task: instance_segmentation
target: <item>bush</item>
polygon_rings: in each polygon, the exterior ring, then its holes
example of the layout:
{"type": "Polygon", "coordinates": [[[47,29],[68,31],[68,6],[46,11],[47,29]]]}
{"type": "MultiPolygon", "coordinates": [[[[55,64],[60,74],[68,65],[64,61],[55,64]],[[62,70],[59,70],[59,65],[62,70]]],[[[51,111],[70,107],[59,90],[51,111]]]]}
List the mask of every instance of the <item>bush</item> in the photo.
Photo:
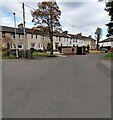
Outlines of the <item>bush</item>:
{"type": "Polygon", "coordinates": [[[6,57],[8,55],[8,51],[2,51],[2,57],[6,57]]]}
{"type": "Polygon", "coordinates": [[[16,56],[12,55],[8,56],[6,56],[5,59],[16,59],[16,56]]]}
{"type": "Polygon", "coordinates": [[[5,59],[16,59],[16,56],[14,55],[10,55],[9,51],[5,50],[7,51],[2,51],[2,58],[5,59]]]}

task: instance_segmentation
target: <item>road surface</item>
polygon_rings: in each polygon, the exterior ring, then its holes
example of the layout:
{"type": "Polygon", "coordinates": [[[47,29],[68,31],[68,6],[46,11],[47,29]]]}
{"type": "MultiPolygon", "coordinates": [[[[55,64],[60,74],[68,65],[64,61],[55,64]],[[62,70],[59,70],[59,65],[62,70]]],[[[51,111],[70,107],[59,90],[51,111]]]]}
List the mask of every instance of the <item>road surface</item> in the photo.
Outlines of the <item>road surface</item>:
{"type": "Polygon", "coordinates": [[[100,62],[102,54],[97,55],[85,55],[71,56],[64,58],[59,57],[43,59],[27,60],[3,60],[3,68],[2,66],[3,74],[2,82],[3,92],[2,90],[3,96],[3,117],[6,118],[110,118],[111,116],[111,77],[110,70],[106,67],[100,62]]]}

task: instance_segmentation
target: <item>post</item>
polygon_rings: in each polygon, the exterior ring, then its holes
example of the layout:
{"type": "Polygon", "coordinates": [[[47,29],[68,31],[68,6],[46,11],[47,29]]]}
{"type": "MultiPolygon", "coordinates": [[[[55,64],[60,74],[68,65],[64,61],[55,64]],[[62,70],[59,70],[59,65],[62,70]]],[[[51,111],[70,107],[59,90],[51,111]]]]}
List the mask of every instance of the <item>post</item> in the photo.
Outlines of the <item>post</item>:
{"type": "MultiPolygon", "coordinates": [[[[17,40],[16,47],[16,58],[19,58],[18,51],[18,43],[17,45],[18,41],[17,40]]],[[[13,13],[14,17],[15,30],[15,41],[16,39],[16,24],[15,13],[13,13]]]]}
{"type": "Polygon", "coordinates": [[[24,3],[22,4],[23,12],[23,24],[24,36],[24,54],[26,59],[27,55],[26,50],[26,43],[27,45],[26,41],[26,37],[25,28],[25,12],[24,3]]]}

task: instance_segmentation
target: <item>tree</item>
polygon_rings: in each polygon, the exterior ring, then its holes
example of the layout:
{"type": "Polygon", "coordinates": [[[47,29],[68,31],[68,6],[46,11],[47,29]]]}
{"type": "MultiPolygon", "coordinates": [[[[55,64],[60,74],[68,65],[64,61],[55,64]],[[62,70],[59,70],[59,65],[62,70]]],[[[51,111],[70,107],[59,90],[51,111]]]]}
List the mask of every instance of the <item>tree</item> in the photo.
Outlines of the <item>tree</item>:
{"type": "Polygon", "coordinates": [[[36,29],[41,30],[49,35],[50,40],[51,44],[51,56],[53,53],[53,33],[57,31],[57,32],[61,31],[61,25],[59,21],[61,15],[61,11],[60,11],[58,6],[56,2],[54,1],[51,1],[47,2],[42,2],[38,3],[38,7],[37,10],[32,11],[31,13],[33,18],[32,22],[36,23],[34,24],[37,25],[36,29]]]}
{"type": "Polygon", "coordinates": [[[6,35],[2,41],[2,49],[5,49],[10,50],[10,46],[12,45],[12,41],[10,37],[7,36],[6,35]]]}
{"type": "Polygon", "coordinates": [[[109,11],[110,21],[108,24],[105,25],[108,26],[108,32],[107,37],[112,36],[113,34],[113,0],[112,2],[108,2],[106,5],[105,11],[106,10],[108,13],[109,11]]]}
{"type": "Polygon", "coordinates": [[[100,2],[105,1],[106,5],[105,11],[106,9],[107,13],[108,11],[109,13],[110,18],[111,16],[110,21],[108,24],[105,25],[108,26],[108,32],[107,37],[109,37],[113,35],[113,0],[97,0],[100,2]]]}
{"type": "Polygon", "coordinates": [[[101,28],[97,28],[95,34],[96,34],[97,42],[97,51],[99,48],[99,42],[102,35],[102,29],[101,28]]]}

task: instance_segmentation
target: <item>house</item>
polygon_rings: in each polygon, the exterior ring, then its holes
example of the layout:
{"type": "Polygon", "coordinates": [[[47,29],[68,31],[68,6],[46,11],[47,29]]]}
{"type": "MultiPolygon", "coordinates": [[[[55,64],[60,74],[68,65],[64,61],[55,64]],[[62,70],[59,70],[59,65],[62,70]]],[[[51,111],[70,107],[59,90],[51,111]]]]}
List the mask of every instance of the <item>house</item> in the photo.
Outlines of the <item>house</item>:
{"type": "Polygon", "coordinates": [[[113,37],[108,37],[110,38],[106,38],[106,39],[99,42],[100,48],[105,47],[103,48],[107,48],[109,51],[112,47],[113,49],[113,37]]]}
{"type": "Polygon", "coordinates": [[[90,36],[86,37],[88,36],[83,36],[83,37],[85,41],[85,46],[89,45],[90,47],[90,49],[95,49],[96,48],[95,43],[96,45],[96,40],[94,39],[90,36]]]}
{"type": "Polygon", "coordinates": [[[69,34],[71,37],[71,46],[74,46],[72,47],[76,46],[81,47],[85,45],[84,42],[84,38],[80,35],[69,34]]]}
{"type": "Polygon", "coordinates": [[[20,29],[16,29],[16,33],[17,33],[15,38],[15,29],[11,27],[3,26],[1,27],[0,36],[0,40],[2,44],[3,47],[10,47],[10,49],[16,48],[16,44],[19,43],[17,44],[22,46],[19,48],[23,48],[22,39],[23,41],[23,33],[20,29]]]}
{"type": "MultiPolygon", "coordinates": [[[[9,49],[14,49],[18,48],[20,50],[24,50],[22,49],[30,50],[28,49],[33,48],[37,50],[42,50],[47,49],[47,46],[50,41],[48,34],[36,29],[25,28],[25,37],[24,39],[23,24],[19,24],[18,27],[17,29],[16,27],[16,37],[15,34],[15,28],[6,26],[1,26],[0,36],[0,40],[4,42],[5,41],[7,44],[8,45],[2,45],[3,47],[7,47],[7,46],[11,48],[9,49]],[[6,41],[7,38],[9,41],[10,42],[6,41]]],[[[73,47],[78,46],[80,47],[85,45],[85,46],[89,44],[91,49],[92,48],[95,46],[95,41],[94,39],[90,37],[82,36],[82,34],[78,34],[76,35],[72,34],[68,34],[68,31],[65,31],[61,33],[59,32],[55,32],[53,35],[53,50],[58,50],[58,46],[68,46],[73,47]]]]}
{"type": "MultiPolygon", "coordinates": [[[[15,35],[15,28],[11,27],[3,26],[1,26],[0,36],[0,40],[2,41],[6,41],[4,40],[8,38],[8,40],[9,38],[11,42],[10,46],[10,49],[16,49],[16,44],[17,46],[17,48],[21,50],[22,49],[26,49],[24,48],[28,49],[33,48],[38,50],[39,49],[43,50],[45,48],[46,50],[47,46],[47,41],[48,43],[47,37],[44,33],[38,30],[35,30],[27,28],[25,29],[26,33],[25,38],[24,40],[23,24],[19,24],[18,27],[17,29],[16,27],[16,38],[15,35]]],[[[3,46],[6,47],[8,46],[3,46]]]]}

